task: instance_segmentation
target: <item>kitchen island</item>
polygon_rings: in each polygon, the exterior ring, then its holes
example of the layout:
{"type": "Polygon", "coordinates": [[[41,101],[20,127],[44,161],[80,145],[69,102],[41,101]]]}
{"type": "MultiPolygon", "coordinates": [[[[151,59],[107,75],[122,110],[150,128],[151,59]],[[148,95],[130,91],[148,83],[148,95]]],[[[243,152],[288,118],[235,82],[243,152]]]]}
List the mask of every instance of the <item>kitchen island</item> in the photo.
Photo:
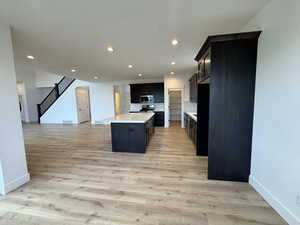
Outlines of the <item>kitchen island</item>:
{"type": "Polygon", "coordinates": [[[145,113],[132,113],[117,115],[114,117],[106,119],[111,125],[112,150],[114,152],[122,152],[141,153],[146,153],[146,148],[155,130],[154,127],[154,116],[155,114],[151,112],[145,113]]]}

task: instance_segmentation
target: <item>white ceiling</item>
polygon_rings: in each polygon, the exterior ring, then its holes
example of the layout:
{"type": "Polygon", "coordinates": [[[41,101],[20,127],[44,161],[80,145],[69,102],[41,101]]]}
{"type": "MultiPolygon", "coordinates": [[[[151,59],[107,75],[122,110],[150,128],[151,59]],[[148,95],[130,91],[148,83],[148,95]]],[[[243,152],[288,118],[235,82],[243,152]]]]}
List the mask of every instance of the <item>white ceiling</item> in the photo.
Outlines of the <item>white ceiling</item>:
{"type": "Polygon", "coordinates": [[[144,78],[160,77],[174,70],[178,74],[193,73],[196,69],[194,58],[207,35],[222,33],[238,32],[269,0],[126,0],[0,0],[0,23],[12,25],[16,60],[20,63],[31,63],[35,66],[50,72],[66,75],[71,75],[84,80],[92,79],[96,74],[103,80],[116,80],[137,79],[137,74],[142,73],[144,78]],[[180,42],[176,47],[172,46],[170,41],[176,37],[180,42]],[[106,51],[107,45],[112,45],[115,50],[112,54],[106,51]],[[37,58],[33,61],[26,59],[27,54],[32,54],[37,58]],[[69,72],[74,66],[78,71],[74,74],[69,72]],[[132,69],[127,68],[129,64],[135,65],[132,69]],[[176,65],[172,66],[171,61],[176,61],[176,65]]]}

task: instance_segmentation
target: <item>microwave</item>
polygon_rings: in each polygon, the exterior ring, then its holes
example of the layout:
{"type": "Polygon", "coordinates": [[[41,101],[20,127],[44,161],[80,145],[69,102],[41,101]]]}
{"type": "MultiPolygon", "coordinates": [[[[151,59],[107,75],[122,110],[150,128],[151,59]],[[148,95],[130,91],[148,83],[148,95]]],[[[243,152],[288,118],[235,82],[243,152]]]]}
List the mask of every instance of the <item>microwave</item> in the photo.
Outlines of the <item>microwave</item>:
{"type": "Polygon", "coordinates": [[[154,96],[152,95],[141,95],[140,98],[140,103],[154,103],[154,96]]]}

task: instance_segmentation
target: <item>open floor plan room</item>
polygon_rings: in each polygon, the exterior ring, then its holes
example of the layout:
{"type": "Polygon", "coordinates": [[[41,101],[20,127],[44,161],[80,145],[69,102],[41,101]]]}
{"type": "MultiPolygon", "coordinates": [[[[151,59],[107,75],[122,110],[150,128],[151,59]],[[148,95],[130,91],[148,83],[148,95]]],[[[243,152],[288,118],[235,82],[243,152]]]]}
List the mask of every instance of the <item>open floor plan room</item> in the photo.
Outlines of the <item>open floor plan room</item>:
{"type": "Polygon", "coordinates": [[[300,121],[300,75],[300,0],[132,0],[128,1],[72,0],[0,0],[0,225],[300,225],[300,153],[298,144],[300,121]]]}

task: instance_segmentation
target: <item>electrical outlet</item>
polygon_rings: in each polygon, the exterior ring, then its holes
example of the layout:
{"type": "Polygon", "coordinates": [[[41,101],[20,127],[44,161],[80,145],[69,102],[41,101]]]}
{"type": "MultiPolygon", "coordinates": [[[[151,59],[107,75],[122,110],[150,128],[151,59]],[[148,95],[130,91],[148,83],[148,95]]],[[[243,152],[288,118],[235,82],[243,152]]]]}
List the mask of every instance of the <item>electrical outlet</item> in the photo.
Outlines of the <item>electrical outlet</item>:
{"type": "Polygon", "coordinates": [[[296,204],[299,208],[300,206],[300,195],[299,193],[296,197],[296,204]]]}

